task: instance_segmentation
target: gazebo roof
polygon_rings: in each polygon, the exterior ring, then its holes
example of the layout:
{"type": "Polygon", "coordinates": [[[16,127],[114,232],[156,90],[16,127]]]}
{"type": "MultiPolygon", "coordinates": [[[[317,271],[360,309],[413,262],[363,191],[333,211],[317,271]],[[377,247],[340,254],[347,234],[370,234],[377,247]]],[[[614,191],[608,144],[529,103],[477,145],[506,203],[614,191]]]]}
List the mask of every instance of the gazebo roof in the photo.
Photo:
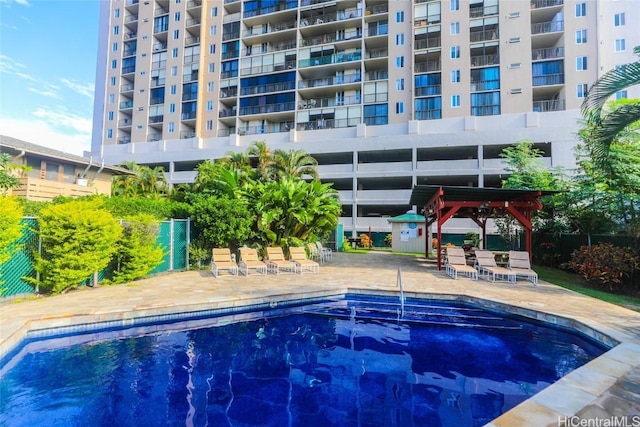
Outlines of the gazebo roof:
{"type": "Polygon", "coordinates": [[[401,215],[386,219],[391,223],[412,222],[425,222],[425,216],[414,213],[406,213],[401,215]]]}
{"type": "Polygon", "coordinates": [[[525,199],[531,196],[543,196],[555,194],[556,191],[528,190],[522,189],[487,188],[472,187],[454,186],[424,185],[416,185],[413,189],[410,200],[410,205],[424,206],[438,192],[442,189],[443,193],[442,197],[446,201],[459,201],[480,202],[485,201],[489,202],[496,201],[515,201],[525,199]]]}

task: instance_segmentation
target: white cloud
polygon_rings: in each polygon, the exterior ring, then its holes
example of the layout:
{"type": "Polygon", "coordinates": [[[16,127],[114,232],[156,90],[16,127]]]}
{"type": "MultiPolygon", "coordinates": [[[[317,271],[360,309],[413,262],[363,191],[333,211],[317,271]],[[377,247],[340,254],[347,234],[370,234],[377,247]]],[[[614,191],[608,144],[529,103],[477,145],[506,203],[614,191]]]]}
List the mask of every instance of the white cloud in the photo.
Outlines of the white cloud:
{"type": "Polygon", "coordinates": [[[89,151],[91,143],[91,119],[62,112],[57,113],[40,108],[33,113],[34,117],[29,119],[17,118],[0,118],[0,133],[7,136],[77,155],[82,155],[84,151],[89,151]]]}
{"type": "Polygon", "coordinates": [[[28,82],[29,86],[27,89],[32,92],[43,95],[47,97],[58,97],[59,86],[53,84],[47,81],[30,74],[27,66],[5,55],[0,54],[0,73],[4,73],[15,76],[28,82]]]}
{"type": "Polygon", "coordinates": [[[28,0],[0,0],[0,3],[3,4],[7,7],[9,7],[14,3],[24,6],[30,7],[30,4],[28,0]]]}
{"type": "Polygon", "coordinates": [[[60,98],[58,94],[54,91],[48,91],[31,87],[30,86],[27,90],[34,93],[38,94],[42,96],[54,98],[60,98]]]}
{"type": "Polygon", "coordinates": [[[60,81],[72,90],[82,95],[93,99],[94,93],[94,87],[93,83],[80,83],[64,78],[60,79],[60,81]]]}

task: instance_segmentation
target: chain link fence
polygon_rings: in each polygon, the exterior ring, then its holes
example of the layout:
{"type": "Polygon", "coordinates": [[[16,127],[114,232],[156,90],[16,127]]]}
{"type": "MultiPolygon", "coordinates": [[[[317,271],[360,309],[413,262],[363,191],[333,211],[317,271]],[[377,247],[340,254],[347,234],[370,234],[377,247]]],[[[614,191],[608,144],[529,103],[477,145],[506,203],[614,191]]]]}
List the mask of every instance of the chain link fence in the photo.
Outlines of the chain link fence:
{"type": "MultiPolygon", "coordinates": [[[[34,294],[39,291],[23,279],[27,277],[38,278],[34,266],[35,255],[42,253],[38,231],[37,218],[23,218],[25,226],[22,237],[19,241],[20,248],[8,261],[0,266],[0,280],[5,283],[0,285],[2,292],[1,297],[14,297],[18,295],[25,295],[34,294]]],[[[161,222],[157,240],[165,252],[164,261],[149,274],[154,274],[172,271],[186,270],[188,266],[188,250],[190,238],[190,219],[172,219],[161,222]]],[[[110,277],[111,271],[101,271],[98,275],[98,282],[102,282],[106,278],[110,277]]],[[[88,278],[84,285],[93,283],[93,278],[88,278]]]]}

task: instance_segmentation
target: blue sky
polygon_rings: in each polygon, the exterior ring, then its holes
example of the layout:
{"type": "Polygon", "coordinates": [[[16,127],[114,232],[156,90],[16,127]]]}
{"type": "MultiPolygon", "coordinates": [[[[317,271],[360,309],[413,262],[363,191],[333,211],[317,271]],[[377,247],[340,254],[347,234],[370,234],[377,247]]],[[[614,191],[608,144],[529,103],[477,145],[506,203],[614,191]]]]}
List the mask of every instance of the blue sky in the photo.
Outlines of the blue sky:
{"type": "Polygon", "coordinates": [[[0,134],[5,135],[79,155],[90,149],[97,47],[100,0],[0,0],[0,134]]]}

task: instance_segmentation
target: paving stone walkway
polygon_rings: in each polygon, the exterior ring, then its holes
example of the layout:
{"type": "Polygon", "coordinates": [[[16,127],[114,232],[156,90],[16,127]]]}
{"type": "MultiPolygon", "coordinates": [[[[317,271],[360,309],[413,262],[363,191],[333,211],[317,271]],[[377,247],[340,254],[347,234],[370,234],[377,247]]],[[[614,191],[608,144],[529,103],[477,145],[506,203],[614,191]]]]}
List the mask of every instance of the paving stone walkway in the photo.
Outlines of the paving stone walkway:
{"type": "Polygon", "coordinates": [[[617,345],[603,355],[571,373],[492,422],[489,426],[553,426],[568,425],[569,418],[589,420],[628,417],[629,425],[640,425],[640,313],[594,299],[542,282],[537,286],[520,279],[516,285],[464,279],[453,280],[435,268],[434,263],[423,258],[402,256],[381,252],[366,254],[335,253],[331,261],[322,265],[319,274],[272,274],[214,278],[209,271],[190,271],[165,274],[119,286],[88,288],[53,297],[0,305],[0,355],[4,355],[18,344],[28,330],[111,320],[119,320],[158,314],[166,314],[343,293],[377,291],[398,293],[398,268],[401,272],[403,288],[406,295],[429,294],[445,298],[472,300],[484,305],[574,327],[593,337],[617,345]],[[631,424],[633,415],[638,424],[631,424]]]}

